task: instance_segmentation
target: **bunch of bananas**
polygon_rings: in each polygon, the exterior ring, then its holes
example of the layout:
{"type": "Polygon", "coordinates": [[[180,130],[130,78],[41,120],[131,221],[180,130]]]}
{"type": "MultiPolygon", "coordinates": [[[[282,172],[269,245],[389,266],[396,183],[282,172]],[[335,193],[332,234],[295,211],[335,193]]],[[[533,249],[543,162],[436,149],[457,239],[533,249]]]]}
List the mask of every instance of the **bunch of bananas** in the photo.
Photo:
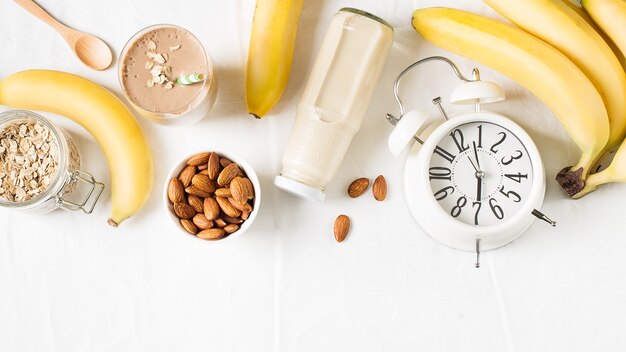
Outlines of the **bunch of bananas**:
{"type": "Polygon", "coordinates": [[[416,31],[436,45],[491,67],[515,80],[532,92],[552,110],[581,151],[581,156],[576,165],[564,168],[557,176],[557,180],[569,197],[578,198],[594,190],[601,184],[620,181],[626,182],[626,106],[626,76],[623,57],[626,52],[626,0],[583,0],[581,8],[568,0],[483,0],[519,28],[464,11],[446,8],[429,8],[416,10],[413,14],[412,23],[416,31]],[[607,154],[618,148],[611,164],[601,172],[593,173],[594,167],[607,154]]]}

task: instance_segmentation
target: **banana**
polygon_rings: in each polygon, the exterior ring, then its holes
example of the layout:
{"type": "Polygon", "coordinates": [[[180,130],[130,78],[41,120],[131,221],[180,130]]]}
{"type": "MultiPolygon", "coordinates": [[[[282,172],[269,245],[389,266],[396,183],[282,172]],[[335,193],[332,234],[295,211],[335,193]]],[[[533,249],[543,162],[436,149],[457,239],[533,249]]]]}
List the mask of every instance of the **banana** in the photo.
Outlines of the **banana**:
{"type": "Polygon", "coordinates": [[[80,124],[93,136],[102,148],[107,158],[111,174],[112,192],[112,210],[108,223],[114,227],[143,207],[147,200],[153,184],[153,165],[149,146],[137,122],[127,107],[113,94],[102,87],[84,78],[64,72],[45,70],[29,70],[14,74],[0,81],[0,104],[23,109],[46,111],[65,116],[80,124]]]}
{"type": "Polygon", "coordinates": [[[287,84],[291,66],[299,16],[303,0],[257,0],[254,15],[249,49],[246,73],[246,100],[248,112],[255,117],[260,118],[267,114],[279,100],[287,84]]]}
{"type": "Polygon", "coordinates": [[[412,23],[417,32],[431,42],[446,49],[484,64],[508,76],[528,89],[546,104],[553,112],[582,152],[580,159],[575,166],[563,169],[557,178],[563,189],[570,195],[577,193],[582,187],[591,167],[599,156],[607,142],[609,134],[609,127],[607,113],[600,95],[584,73],[562,53],[539,39],[519,29],[500,22],[460,10],[444,8],[428,8],[416,10],[413,14],[412,23]]]}
{"type": "Polygon", "coordinates": [[[579,192],[573,195],[572,198],[578,199],[596,190],[599,185],[615,182],[626,182],[626,141],[621,144],[612,161],[606,169],[597,173],[589,175],[585,182],[584,188],[579,192]]]}
{"type": "Polygon", "coordinates": [[[602,36],[602,37],[612,50],[619,60],[624,70],[626,71],[626,57],[621,53],[619,49],[610,37],[597,25],[586,11],[582,8],[579,0],[560,0],[579,15],[588,23],[593,27],[596,32],[602,36]]]}
{"type": "Polygon", "coordinates": [[[615,54],[599,34],[580,16],[560,0],[527,0],[521,1],[499,0],[482,0],[503,16],[524,30],[553,46],[567,56],[572,62],[578,66],[594,85],[602,97],[608,114],[610,130],[605,152],[612,150],[620,145],[626,134],[626,74],[615,54]]]}
{"type": "Polygon", "coordinates": [[[626,56],[626,0],[583,0],[582,3],[583,8],[587,11],[594,21],[613,41],[620,50],[622,54],[626,56]]]}

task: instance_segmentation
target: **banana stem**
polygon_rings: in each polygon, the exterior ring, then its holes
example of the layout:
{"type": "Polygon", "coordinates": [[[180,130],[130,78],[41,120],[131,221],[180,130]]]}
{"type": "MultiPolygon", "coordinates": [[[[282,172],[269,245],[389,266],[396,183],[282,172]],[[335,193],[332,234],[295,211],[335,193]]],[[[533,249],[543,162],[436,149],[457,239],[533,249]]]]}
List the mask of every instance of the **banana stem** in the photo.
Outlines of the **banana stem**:
{"type": "Polygon", "coordinates": [[[573,199],[578,199],[596,190],[598,186],[608,183],[613,182],[612,172],[610,167],[598,173],[590,175],[585,181],[585,184],[581,191],[571,196],[573,199]]]}

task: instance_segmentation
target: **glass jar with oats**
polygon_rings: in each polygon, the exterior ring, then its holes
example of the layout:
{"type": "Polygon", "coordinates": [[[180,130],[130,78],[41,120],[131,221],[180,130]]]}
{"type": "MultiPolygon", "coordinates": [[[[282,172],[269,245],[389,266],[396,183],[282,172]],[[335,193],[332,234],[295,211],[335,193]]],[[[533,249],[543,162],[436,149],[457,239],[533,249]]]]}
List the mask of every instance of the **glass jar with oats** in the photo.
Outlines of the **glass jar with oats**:
{"type": "Polygon", "coordinates": [[[49,120],[33,112],[21,110],[11,110],[0,114],[0,207],[13,209],[31,213],[46,213],[59,208],[75,211],[80,210],[86,213],[91,213],[104,187],[102,183],[96,182],[92,175],[80,170],[80,157],[77,149],[68,133],[52,124],[49,120]]]}

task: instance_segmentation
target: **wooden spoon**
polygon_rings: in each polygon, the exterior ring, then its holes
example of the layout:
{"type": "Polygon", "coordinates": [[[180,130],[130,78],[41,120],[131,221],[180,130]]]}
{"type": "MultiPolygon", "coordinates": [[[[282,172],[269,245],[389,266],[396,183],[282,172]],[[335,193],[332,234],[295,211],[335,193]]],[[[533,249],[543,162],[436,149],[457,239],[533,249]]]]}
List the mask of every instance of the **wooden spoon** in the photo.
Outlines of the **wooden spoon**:
{"type": "Polygon", "coordinates": [[[38,18],[56,30],[65,40],[70,47],[75,53],[78,58],[86,65],[96,70],[103,70],[107,68],[111,65],[113,58],[112,52],[105,42],[97,37],[87,33],[81,32],[66,26],[55,19],[33,1],[31,0],[13,0],[19,5],[38,18]]]}

